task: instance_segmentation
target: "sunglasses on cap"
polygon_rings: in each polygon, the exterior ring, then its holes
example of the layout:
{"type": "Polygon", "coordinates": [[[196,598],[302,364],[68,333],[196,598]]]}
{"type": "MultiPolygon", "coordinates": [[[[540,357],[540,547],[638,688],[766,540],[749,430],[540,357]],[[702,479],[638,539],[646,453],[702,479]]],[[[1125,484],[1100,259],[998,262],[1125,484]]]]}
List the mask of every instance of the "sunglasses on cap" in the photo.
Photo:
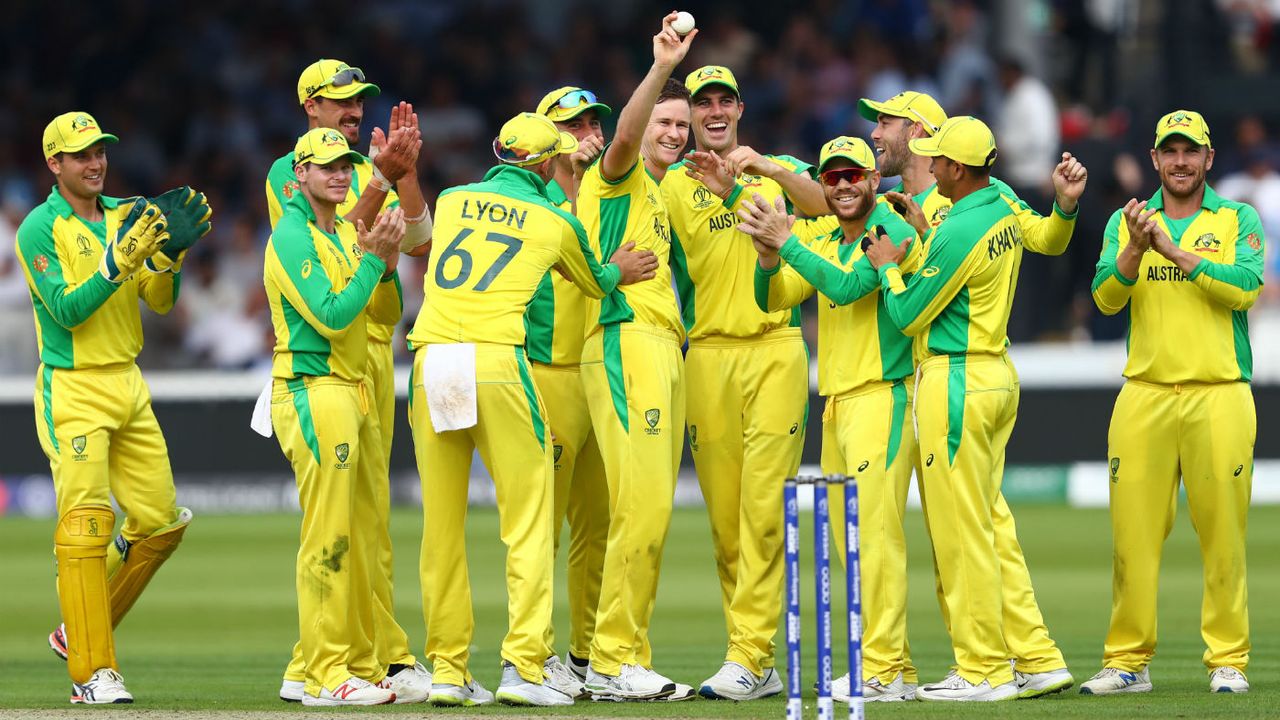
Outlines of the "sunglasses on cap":
{"type": "Polygon", "coordinates": [[[598,102],[597,96],[589,90],[577,89],[569,92],[564,95],[558,100],[556,104],[563,109],[573,109],[584,104],[594,104],[598,102]]]}
{"type": "Polygon", "coordinates": [[[312,90],[308,97],[313,97],[326,87],[344,87],[355,82],[364,82],[366,78],[361,68],[349,67],[335,73],[327,80],[312,90]]]}
{"type": "Polygon", "coordinates": [[[825,185],[833,187],[837,185],[843,180],[852,184],[856,184],[864,180],[869,174],[868,170],[860,168],[840,168],[825,171],[820,173],[820,177],[825,185]]]}
{"type": "Polygon", "coordinates": [[[496,157],[502,162],[512,164],[527,164],[541,159],[558,151],[559,147],[558,142],[538,153],[530,153],[520,148],[504,146],[498,138],[493,141],[493,150],[496,157]]]}

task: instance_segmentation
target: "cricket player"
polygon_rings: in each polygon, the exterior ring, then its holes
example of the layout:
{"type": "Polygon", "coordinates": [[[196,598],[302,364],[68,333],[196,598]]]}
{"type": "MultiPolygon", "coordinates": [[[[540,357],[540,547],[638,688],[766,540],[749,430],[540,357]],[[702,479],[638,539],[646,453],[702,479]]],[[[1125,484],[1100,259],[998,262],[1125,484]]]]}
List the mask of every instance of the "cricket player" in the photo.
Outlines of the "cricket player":
{"type": "Polygon", "coordinates": [[[886,315],[905,334],[919,337],[915,352],[920,358],[914,410],[922,465],[921,486],[956,659],[955,671],[940,682],[919,686],[916,699],[935,701],[991,701],[1013,699],[1020,695],[1003,626],[1002,570],[993,519],[1000,486],[1004,452],[1016,415],[1020,387],[1006,351],[1006,329],[1023,248],[1020,220],[989,177],[997,147],[988,126],[973,117],[952,117],[931,137],[910,141],[911,152],[933,158],[932,168],[938,191],[953,201],[952,209],[930,236],[921,269],[905,284],[899,265],[905,253],[887,237],[876,237],[865,252],[880,278],[886,315]]]}
{"type": "MultiPolygon", "coordinates": [[[[781,200],[772,205],[761,195],[740,209],[740,229],[752,237],[759,258],[755,274],[755,300],[765,312],[792,308],[819,292],[818,392],[827,399],[823,417],[822,472],[857,476],[861,531],[858,535],[863,589],[863,696],[870,701],[905,701],[918,676],[909,659],[906,628],[907,555],[903,519],[916,451],[911,402],[914,369],[909,338],[888,325],[877,275],[860,246],[877,228],[897,243],[906,243],[909,257],[901,267],[918,268],[921,254],[920,243],[913,229],[875,196],[880,180],[871,148],[862,139],[841,136],[829,141],[821,150],[818,167],[828,206],[839,224],[831,231],[812,233],[813,224],[790,224],[781,200]]],[[[838,537],[843,541],[843,486],[831,498],[833,525],[841,528],[838,537]]],[[[838,699],[848,701],[848,676],[838,699]]]]}
{"type": "MultiPolygon", "coordinates": [[[[355,598],[355,602],[373,602],[375,653],[387,670],[385,679],[396,694],[396,704],[424,702],[430,693],[431,676],[410,651],[407,636],[394,617],[392,551],[389,530],[390,492],[388,478],[395,409],[393,352],[391,342],[399,316],[392,323],[367,322],[370,340],[367,374],[379,427],[377,439],[380,449],[365,456],[375,467],[367,476],[375,482],[372,487],[360,489],[357,511],[361,524],[370,524],[375,542],[362,548],[370,554],[372,596],[355,598]]],[[[370,147],[376,158],[358,155],[347,197],[338,205],[338,212],[349,224],[360,220],[371,228],[379,211],[400,206],[406,214],[405,248],[411,254],[421,254],[429,249],[431,218],[417,180],[416,164],[421,142],[413,106],[403,102],[393,108],[387,134],[375,127],[370,147]]],[[[342,133],[351,147],[358,145],[365,98],[376,96],[381,89],[366,80],[362,71],[338,60],[322,59],[305,68],[297,83],[297,99],[308,118],[308,129],[331,128],[342,133]]],[[[292,152],[274,162],[265,182],[269,215],[273,228],[279,220],[288,201],[301,189],[293,168],[292,152]]],[[[300,643],[296,643],[279,692],[281,699],[294,703],[303,700],[305,673],[300,643]]],[[[395,303],[403,304],[398,272],[381,291],[395,294],[395,303]]]]}
{"type": "Polygon", "coordinates": [[[1179,109],[1158,120],[1151,158],[1162,185],[1148,201],[1131,200],[1110,218],[1093,285],[1093,300],[1104,314],[1113,314],[1130,305],[1130,327],[1124,384],[1115,403],[1108,436],[1114,562],[1112,612],[1103,655],[1103,670],[1080,687],[1085,695],[1151,691],[1148,667],[1156,648],[1156,603],[1161,549],[1175,518],[1180,478],[1185,485],[1193,525],[1199,537],[1204,576],[1201,628],[1211,692],[1248,692],[1246,676],[1250,647],[1246,575],[1246,534],[1257,417],[1250,386],[1252,359],[1246,315],[1258,296],[1263,280],[1264,231],[1253,206],[1220,198],[1204,180],[1215,159],[1208,127],[1199,113],[1179,109]]]}
{"type": "Polygon", "coordinates": [[[541,114],[521,113],[504,124],[492,146],[500,163],[480,183],[447,189],[437,201],[437,234],[448,244],[432,253],[424,281],[427,298],[408,339],[415,353],[411,401],[411,422],[424,499],[424,533],[420,566],[427,634],[426,648],[435,673],[430,702],[441,705],[475,705],[493,702],[495,696],[474,680],[468,667],[474,622],[463,538],[472,454],[478,450],[494,481],[506,561],[509,627],[501,649],[503,672],[496,699],[509,705],[572,705],[573,698],[546,684],[544,666],[551,653],[545,638],[552,611],[553,451],[545,410],[526,357],[526,308],[551,267],[567,274],[588,296],[600,297],[622,284],[652,276],[658,260],[651,254],[618,252],[604,268],[594,259],[579,221],[550,202],[545,184],[553,177],[555,157],[575,151],[578,142],[541,114]]]}
{"type": "Polygon", "coordinates": [[[394,274],[404,229],[403,212],[397,208],[383,213],[368,231],[363,221],[352,224],[337,215],[337,207],[347,198],[357,157],[340,131],[317,127],[299,138],[294,153],[296,189],[265,249],[264,281],[276,336],[273,360],[272,424],[282,449],[296,475],[303,516],[297,568],[300,643],[305,676],[304,705],[373,705],[393,702],[397,695],[384,681],[386,670],[375,653],[370,562],[375,562],[373,528],[358,511],[382,471],[379,419],[366,376],[369,339],[366,317],[382,323],[395,323],[400,312],[394,274]]]}
{"type": "Polygon", "coordinates": [[[685,337],[670,276],[672,245],[666,205],[658,186],[670,165],[677,161],[688,139],[690,115],[687,89],[669,77],[688,51],[696,30],[681,38],[671,27],[677,12],[663,18],[661,31],[653,37],[653,63],[620,113],[615,137],[583,177],[575,206],[597,254],[604,257],[626,244],[655,252],[659,263],[655,278],[614,291],[588,310],[588,333],[582,353],[582,374],[594,430],[604,460],[610,500],[610,526],[586,688],[595,699],[621,700],[678,699],[692,698],[693,690],[654,671],[648,634],[682,449],[685,406],[682,343],[685,337]]]}
{"type": "MultiPolygon", "coordinates": [[[[569,646],[564,663],[554,654],[548,657],[544,668],[550,685],[577,698],[583,695],[609,528],[609,497],[603,462],[594,432],[580,370],[588,301],[587,296],[559,272],[547,272],[528,308],[526,348],[535,383],[547,409],[553,440],[554,485],[553,548],[558,553],[561,527],[568,518],[570,537],[568,551],[569,646]]],[[[560,209],[571,212],[584,171],[604,148],[601,120],[613,112],[590,91],[568,85],[547,93],[539,103],[536,111],[552,120],[560,131],[574,136],[579,148],[570,155],[560,155],[554,163],[555,176],[547,185],[548,199],[560,209]]],[[[547,625],[547,645],[554,649],[554,626],[547,625]]]]}
{"type": "MultiPolygon", "coordinates": [[[[934,136],[947,118],[939,104],[928,94],[906,91],[881,102],[863,98],[858,105],[861,115],[877,124],[870,138],[879,155],[881,173],[885,176],[901,175],[902,182],[880,197],[913,225],[927,246],[930,233],[946,218],[953,201],[940,191],[931,171],[932,158],[913,153],[908,142],[934,136]]],[[[1065,690],[1074,683],[1061,652],[1049,635],[1035,598],[1030,576],[1017,539],[1014,519],[1001,492],[995,500],[993,521],[1004,593],[1004,629],[1006,642],[1014,660],[1020,698],[1032,698],[1065,690]]],[[[1070,153],[1064,153],[1051,178],[1056,192],[1053,210],[1048,216],[1041,216],[1024,203],[1005,183],[992,176],[991,181],[1019,220],[1025,250],[1048,255],[1060,255],[1065,251],[1073,234],[1079,199],[1087,183],[1087,171],[1070,153]]],[[[939,583],[938,593],[945,623],[950,620],[939,583]]],[[[1003,455],[999,455],[996,475],[1003,477],[1003,455]]],[[[922,360],[924,350],[917,341],[916,361],[922,360]]],[[[928,502],[922,485],[922,504],[928,502]]]]}
{"type": "Polygon", "coordinates": [[[16,254],[30,289],[41,362],[34,395],[35,420],[41,448],[49,459],[57,503],[57,522],[54,532],[58,598],[63,622],[49,637],[50,646],[65,660],[72,683],[70,702],[89,704],[132,703],[116,660],[113,630],[182,539],[192,513],[178,506],[164,438],[152,409],[149,390],[135,361],[143,343],[139,299],[157,313],[166,314],[176,302],[185,250],[210,229],[204,196],[182,187],[154,199],[119,199],[102,195],[108,167],[106,144],[118,142],[88,113],[75,111],[56,116],[43,133],[44,159],[56,182],[46,201],[29,212],[17,231],[16,254]],[[116,516],[111,506],[113,497],[125,515],[119,535],[112,539],[116,516]]]}
{"type": "Polygon", "coordinates": [[[797,471],[802,455],[808,395],[808,356],[801,333],[799,307],[765,313],[755,303],[751,292],[756,256],[748,238],[739,231],[732,208],[741,194],[760,193],[770,201],[780,196],[811,216],[828,212],[821,189],[811,176],[813,166],[788,156],[766,156],[738,143],[738,123],[745,108],[734,74],[726,67],[705,66],[688,74],[685,83],[692,96],[693,131],[699,152],[716,154],[736,181],[726,194],[713,194],[687,162],[676,165],[662,181],[663,200],[671,215],[673,264],[689,346],[686,356],[688,429],[690,446],[710,521],[728,640],[723,666],[700,685],[701,696],[748,701],[781,693],[783,684],[774,669],[774,641],[781,607],[778,601],[783,581],[781,481],[797,471]]]}

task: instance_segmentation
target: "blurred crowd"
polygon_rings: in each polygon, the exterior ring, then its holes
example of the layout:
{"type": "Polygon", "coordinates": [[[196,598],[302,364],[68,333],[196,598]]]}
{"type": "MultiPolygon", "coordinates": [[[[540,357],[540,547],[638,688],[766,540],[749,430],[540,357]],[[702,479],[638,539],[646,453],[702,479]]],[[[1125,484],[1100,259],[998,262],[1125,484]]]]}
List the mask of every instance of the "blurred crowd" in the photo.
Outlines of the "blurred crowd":
{"type": "MultiPolygon", "coordinates": [[[[335,57],[361,67],[384,92],[366,105],[363,136],[386,124],[392,102],[412,101],[424,132],[419,172],[429,204],[445,187],[478,180],[491,164],[490,139],[504,118],[533,106],[546,90],[569,83],[589,88],[619,110],[649,63],[650,39],[669,2],[614,0],[610,2],[390,0],[360,4],[299,0],[260,4],[215,0],[194,4],[125,0],[58,15],[58,53],[37,52],[36,28],[49,27],[47,3],[13,2],[0,29],[5,105],[0,108],[0,337],[0,372],[27,372],[37,364],[32,314],[24,278],[13,257],[14,231],[29,209],[46,198],[52,181],[37,147],[43,127],[54,115],[74,108],[89,111],[122,142],[110,148],[108,195],[154,194],[183,183],[204,190],[215,210],[214,229],[186,260],[178,306],[168,318],[144,313],[146,344],[141,362],[148,367],[249,368],[269,360],[271,335],[261,277],[262,251],[269,233],[264,191],[265,172],[307,126],[294,91],[300,69],[320,57],[335,57]]],[[[996,130],[1000,155],[994,171],[1041,213],[1051,204],[1050,172],[1063,149],[1078,155],[1091,171],[1074,242],[1065,258],[1026,257],[1009,335],[1014,342],[1123,338],[1126,319],[1097,314],[1088,294],[1105,222],[1129,197],[1148,197],[1157,186],[1148,156],[1151,122],[1168,108],[1139,105],[1123,82],[1140,34],[1157,32],[1165,3],[1143,0],[811,0],[803,13],[788,4],[746,6],[722,1],[682,3],[698,17],[699,37],[678,75],[705,63],[728,65],[738,75],[746,108],[739,137],[762,152],[787,153],[813,161],[822,142],[842,132],[868,136],[871,128],[855,111],[858,97],[884,99],[906,88],[927,91],[950,113],[980,115],[996,130]]],[[[1233,108],[1195,107],[1210,117],[1217,155],[1209,180],[1222,195],[1256,205],[1270,240],[1265,306],[1280,308],[1280,267],[1273,251],[1280,238],[1280,155],[1275,120],[1233,108]]],[[[1199,0],[1220,27],[1232,55],[1224,73],[1264,72],[1280,63],[1274,1],[1199,0]]],[[[423,262],[404,258],[407,324],[420,303],[423,262]]]]}

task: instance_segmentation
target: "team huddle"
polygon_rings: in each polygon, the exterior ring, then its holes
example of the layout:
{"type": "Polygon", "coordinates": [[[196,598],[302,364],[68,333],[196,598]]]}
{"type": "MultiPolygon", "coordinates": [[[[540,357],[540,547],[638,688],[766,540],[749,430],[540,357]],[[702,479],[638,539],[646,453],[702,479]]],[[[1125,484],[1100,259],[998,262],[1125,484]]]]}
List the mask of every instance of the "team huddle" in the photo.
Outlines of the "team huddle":
{"type": "MultiPolygon", "coordinates": [[[[278,695],[306,705],[415,704],[564,706],[580,698],[611,701],[752,700],[782,693],[774,655],[783,583],[782,480],[799,470],[808,408],[809,356],[800,328],[800,304],[817,294],[823,471],[858,478],[864,657],[861,678],[838,677],[832,695],[846,703],[857,681],[866,700],[994,701],[1059,693],[1076,683],[1042,618],[1000,481],[1020,394],[1005,335],[1024,251],[1059,256],[1071,241],[1087,170],[1067,152],[1053,171],[1054,207],[1041,216],[991,173],[998,152],[992,131],[976,117],[949,117],[931,96],[910,91],[857,107],[876,126],[869,140],[840,135],[819,149],[817,165],[738,144],[744,101],[730,69],[709,65],[672,80],[698,32],[677,33],[672,12],[653,39],[653,63],[618,115],[614,137],[606,143],[600,122],[614,111],[586,88],[560,87],[503,125],[492,143],[497,163],[480,181],[443,190],[430,211],[416,173],[422,138],[412,106],[401,101],[359,154],[364,100],[381,92],[358,68],[327,58],[305,68],[296,91],[310,129],[268,171],[265,186],[272,227],[262,271],[275,333],[272,375],[253,425],[276,439],[296,475],[302,518],[296,573],[300,631],[278,695]],[[727,636],[723,665],[695,687],[662,675],[649,633],[680,459],[687,438],[709,517],[727,636]],[[426,629],[425,658],[417,658],[394,614],[388,480],[394,412],[392,338],[403,313],[399,255],[428,256],[422,308],[412,326],[409,419],[425,503],[420,575],[426,629]],[[476,451],[493,478],[505,555],[509,622],[494,693],[471,676],[472,607],[465,546],[468,480],[476,451]],[[945,679],[921,684],[907,644],[905,511],[911,475],[915,474],[932,543],[938,598],[956,660],[945,679]],[[552,619],[554,557],[567,519],[570,626],[562,660],[552,619]],[[882,177],[901,177],[897,187],[878,195],[882,177]]],[[[1085,695],[1150,691],[1160,553],[1184,481],[1206,568],[1202,627],[1211,691],[1247,692],[1248,628],[1244,541],[1256,435],[1247,316],[1262,284],[1263,231],[1253,207],[1221,198],[1204,181],[1214,155],[1204,118],[1180,109],[1158,121],[1151,156],[1162,185],[1149,201],[1132,200],[1109,221],[1092,292],[1104,314],[1130,307],[1128,359],[1108,438],[1114,550],[1112,614],[1101,671],[1080,686],[1085,695]]],[[[42,363],[33,401],[41,446],[49,459],[59,506],[54,540],[62,621],[48,642],[68,662],[73,703],[132,703],[114,655],[113,629],[181,540],[192,513],[178,506],[167,451],[138,367],[140,299],[159,314],[173,308],[186,251],[211,228],[208,203],[188,186],[149,199],[102,196],[109,136],[87,112],[69,112],[48,124],[43,151],[57,186],[18,229],[17,250],[31,289],[42,363]],[[115,540],[112,495],[126,516],[115,540]]],[[[842,487],[831,487],[837,550],[844,551],[842,487]]]]}

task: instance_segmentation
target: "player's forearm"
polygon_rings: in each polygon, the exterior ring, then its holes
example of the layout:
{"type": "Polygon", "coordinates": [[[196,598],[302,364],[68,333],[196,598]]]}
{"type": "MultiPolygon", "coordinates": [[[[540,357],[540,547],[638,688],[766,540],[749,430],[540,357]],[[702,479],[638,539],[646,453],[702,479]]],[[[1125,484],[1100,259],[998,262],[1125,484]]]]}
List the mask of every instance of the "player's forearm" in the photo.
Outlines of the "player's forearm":
{"type": "Polygon", "coordinates": [[[773,174],[773,178],[782,188],[794,207],[807,217],[811,218],[830,213],[821,185],[805,174],[787,172],[784,167],[783,172],[773,174]]]}
{"type": "Polygon", "coordinates": [[[847,305],[865,296],[879,287],[879,278],[868,262],[858,261],[865,265],[865,272],[859,272],[858,267],[851,271],[845,271],[801,244],[797,237],[793,235],[783,246],[780,253],[796,273],[820,292],[839,305],[847,305]]]}
{"type": "Polygon", "coordinates": [[[1121,311],[1130,300],[1136,280],[1137,268],[1133,269],[1133,277],[1125,276],[1118,266],[1117,262],[1105,258],[1098,263],[1091,290],[1092,297],[1099,310],[1106,315],[1113,315],[1121,311]]]}
{"type": "Polygon", "coordinates": [[[1022,218],[1021,226],[1026,249],[1042,255],[1055,256],[1063,254],[1069,245],[1075,228],[1075,214],[1065,214],[1056,209],[1047,216],[1041,217],[1028,210],[1029,216],[1022,218]]]}
{"type": "Polygon", "coordinates": [[[94,272],[87,281],[73,289],[68,290],[61,284],[55,287],[38,288],[37,294],[41,297],[55,322],[67,329],[73,329],[88,320],[97,309],[101,307],[120,286],[110,282],[99,273],[94,272]]]}
{"type": "Polygon", "coordinates": [[[926,297],[922,287],[910,288],[903,279],[900,269],[896,264],[886,263],[877,270],[881,285],[884,308],[891,321],[906,336],[915,336],[923,332],[937,312],[928,312],[933,304],[933,296],[926,297]]]}
{"type": "Polygon", "coordinates": [[[378,214],[385,203],[387,195],[386,191],[378,188],[374,182],[370,182],[365,188],[359,197],[355,205],[344,215],[343,219],[353,224],[358,220],[363,221],[366,228],[372,228],[378,214]]]}
{"type": "Polygon", "coordinates": [[[614,138],[601,160],[603,173],[606,180],[617,180],[632,168],[638,159],[645,129],[662,88],[674,68],[654,62],[620,113],[614,138]]]}
{"type": "MultiPolygon", "coordinates": [[[[324,337],[332,338],[348,328],[366,308],[386,269],[386,264],[372,253],[366,252],[347,286],[341,291],[336,293],[322,287],[318,292],[298,288],[301,300],[316,322],[313,327],[324,337]]],[[[308,287],[320,287],[316,284],[308,287]]]]}
{"type": "Polygon", "coordinates": [[[1215,263],[1202,259],[1188,276],[1195,285],[1203,291],[1214,301],[1232,310],[1247,310],[1253,306],[1261,291],[1261,283],[1256,275],[1245,268],[1215,263]]]}
{"type": "Polygon", "coordinates": [[[754,298],[759,309],[765,312],[773,312],[790,309],[802,303],[812,293],[813,288],[791,269],[782,266],[779,262],[770,268],[758,263],[755,269],[753,281],[754,298]]]}
{"type": "Polygon", "coordinates": [[[164,271],[154,271],[144,267],[138,271],[139,294],[148,307],[157,314],[164,315],[171,311],[176,302],[180,285],[174,272],[164,271]]]}
{"type": "Polygon", "coordinates": [[[403,293],[398,271],[394,271],[390,278],[381,280],[376,287],[368,303],[368,311],[369,319],[375,322],[386,325],[394,325],[399,323],[403,313],[403,293]]]}

